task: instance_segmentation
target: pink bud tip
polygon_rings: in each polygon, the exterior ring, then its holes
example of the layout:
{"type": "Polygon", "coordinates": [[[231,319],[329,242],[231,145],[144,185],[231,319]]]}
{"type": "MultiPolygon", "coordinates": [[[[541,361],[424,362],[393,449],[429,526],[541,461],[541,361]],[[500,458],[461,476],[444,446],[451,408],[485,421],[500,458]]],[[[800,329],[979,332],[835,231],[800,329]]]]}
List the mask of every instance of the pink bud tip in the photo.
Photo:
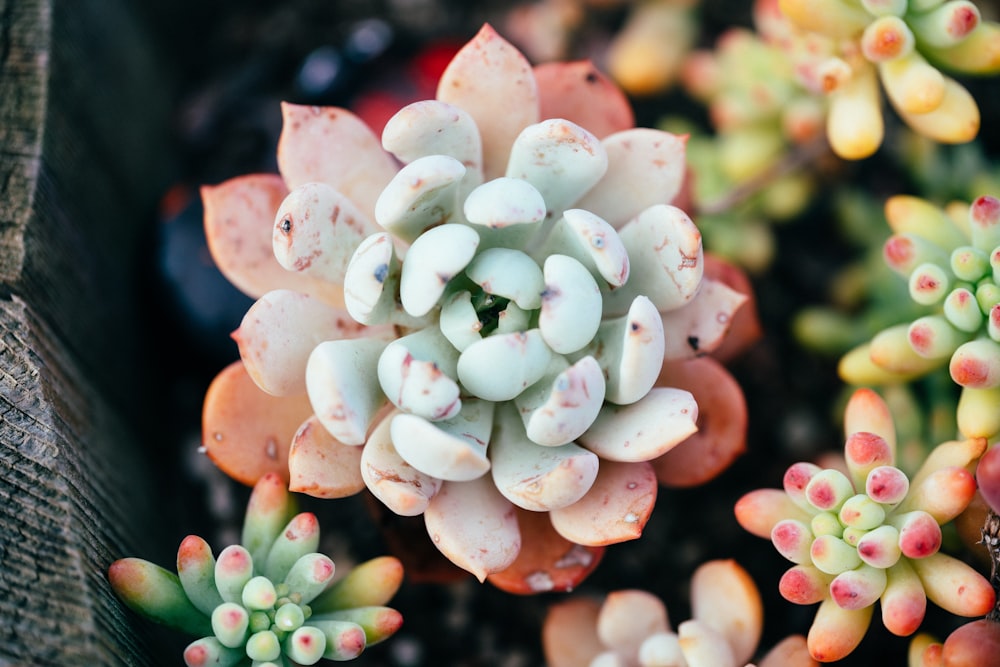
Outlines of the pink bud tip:
{"type": "Polygon", "coordinates": [[[826,594],[828,586],[820,572],[815,569],[811,569],[800,566],[796,566],[786,571],[779,581],[779,593],[787,600],[795,604],[808,605],[821,601],[826,594]]]}
{"type": "Polygon", "coordinates": [[[856,466],[884,465],[892,463],[892,454],[886,439],[876,434],[868,432],[858,432],[850,435],[845,444],[845,457],[856,466]]]}
{"type": "Polygon", "coordinates": [[[910,513],[909,517],[899,529],[899,546],[902,553],[909,558],[914,559],[924,558],[936,553],[940,548],[942,540],[942,533],[939,525],[933,517],[925,512],[917,511],[910,513]]]}
{"type": "Polygon", "coordinates": [[[902,501],[909,489],[909,481],[905,473],[893,466],[879,466],[870,472],[866,481],[866,492],[868,496],[877,502],[884,504],[895,504],[902,501]]]}
{"type": "Polygon", "coordinates": [[[975,224],[981,227],[988,227],[1000,224],[1000,200],[994,197],[988,195],[984,195],[975,200],[970,210],[970,220],[975,224]]]}
{"type": "Polygon", "coordinates": [[[198,644],[194,644],[187,647],[183,654],[183,658],[186,665],[190,667],[200,667],[209,664],[210,655],[204,646],[198,644]]]}
{"type": "Polygon", "coordinates": [[[961,39],[965,37],[975,29],[979,25],[980,19],[980,14],[973,7],[965,5],[958,5],[949,20],[946,29],[948,34],[955,39],[961,39]]]}
{"type": "Polygon", "coordinates": [[[883,257],[887,264],[892,268],[902,271],[913,262],[915,255],[915,249],[912,240],[904,236],[894,235],[885,242],[883,248],[883,257]]]}

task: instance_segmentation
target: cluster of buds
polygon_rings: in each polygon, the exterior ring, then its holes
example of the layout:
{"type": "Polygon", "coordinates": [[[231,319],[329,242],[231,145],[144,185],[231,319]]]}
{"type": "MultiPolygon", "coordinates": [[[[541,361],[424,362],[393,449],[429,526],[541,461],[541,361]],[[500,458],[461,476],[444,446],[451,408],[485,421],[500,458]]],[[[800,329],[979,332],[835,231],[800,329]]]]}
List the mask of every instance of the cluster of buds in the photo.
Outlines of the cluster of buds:
{"type": "Polygon", "coordinates": [[[714,133],[706,137],[693,132],[688,144],[688,158],[693,174],[693,197],[706,244],[718,253],[756,272],[770,264],[775,244],[770,222],[792,218],[804,208],[814,188],[814,176],[807,170],[785,169],[785,162],[791,159],[791,148],[808,155],[812,146],[825,151],[825,146],[815,141],[823,136],[824,102],[801,85],[784,51],[747,28],[730,28],[720,36],[714,49],[700,49],[690,52],[683,62],[680,79],[687,93],[706,106],[714,133]],[[744,188],[753,193],[746,201],[731,202],[730,198],[744,188]]]}
{"type": "MultiPolygon", "coordinates": [[[[747,572],[734,560],[713,560],[701,564],[692,575],[690,597],[692,618],[672,629],[665,604],[653,594],[642,590],[623,590],[612,592],[602,601],[584,597],[571,598],[550,607],[543,625],[543,646],[548,667],[741,667],[754,657],[761,637],[763,622],[763,606],[757,587],[747,572]]],[[[773,647],[758,663],[759,667],[815,667],[816,663],[808,653],[804,637],[794,634],[773,647]]]]}
{"type": "Polygon", "coordinates": [[[942,541],[941,526],[966,509],[976,493],[976,482],[968,469],[987,448],[983,438],[944,442],[932,450],[912,478],[895,466],[896,436],[893,420],[885,402],[871,389],[858,389],[845,408],[845,471],[804,462],[792,465],[785,474],[782,488],[751,491],[739,500],[734,511],[740,524],[752,534],[770,539],[780,554],[795,564],[781,578],[778,589],[784,598],[796,604],[820,604],[807,638],[809,652],[818,661],[839,660],[854,650],[867,631],[875,602],[881,601],[883,623],[890,632],[905,637],[915,632],[925,616],[927,598],[949,612],[962,616],[981,616],[992,609],[996,598],[990,582],[964,562],[940,552],[942,541]]]}
{"type": "Polygon", "coordinates": [[[884,130],[879,83],[900,118],[914,131],[941,143],[963,143],[974,139],[980,127],[978,105],[967,90],[944,72],[984,75],[1000,72],[1000,23],[983,20],[977,6],[968,0],[821,0],[778,0],[777,5],[790,25],[782,26],[779,20],[770,21],[771,39],[787,49],[804,84],[814,91],[828,95],[827,135],[835,153],[850,160],[870,156],[882,143],[884,130]],[[811,40],[806,44],[794,32],[806,32],[811,40]]]}
{"type": "Polygon", "coordinates": [[[363,563],[335,581],[335,565],[329,557],[315,551],[319,543],[318,519],[310,513],[293,514],[295,502],[279,476],[272,474],[262,477],[251,493],[243,526],[241,544],[225,547],[216,558],[203,538],[191,535],[183,540],[177,554],[177,574],[138,557],[116,560],[107,571],[111,586],[124,603],[138,613],[183,632],[201,637],[187,646],[182,657],[188,667],[215,665],[312,665],[323,659],[341,661],[354,659],[367,647],[388,638],[401,626],[402,618],[398,611],[385,606],[402,583],[402,566],[396,558],[380,557],[363,563]]]}
{"type": "Polygon", "coordinates": [[[691,391],[665,385],[663,361],[691,359],[717,347],[746,296],[706,276],[700,232],[673,201],[682,193],[685,137],[635,127],[625,95],[586,62],[532,66],[488,25],[452,59],[438,86],[437,98],[405,106],[387,123],[380,140],[347,110],[286,105],[278,158],[281,177],[251,176],[205,190],[206,226],[214,258],[233,281],[258,298],[235,333],[242,360],[219,376],[205,397],[204,449],[221,467],[248,484],[264,469],[286,469],[293,490],[325,497],[343,497],[366,487],[395,514],[422,516],[433,542],[453,562],[481,579],[512,566],[522,549],[519,511],[547,513],[556,532],[571,544],[595,548],[638,537],[656,501],[657,473],[651,463],[696,432],[699,409],[691,391]],[[247,249],[266,232],[266,248],[247,249]]]}
{"type": "Polygon", "coordinates": [[[886,201],[885,214],[893,233],[883,246],[883,256],[889,267],[907,280],[911,299],[932,311],[911,322],[890,326],[846,354],[839,365],[842,378],[852,384],[882,384],[915,378],[946,366],[953,381],[962,388],[957,411],[958,428],[966,438],[991,438],[1000,432],[1000,291],[1000,201],[991,196],[981,196],[970,206],[955,204],[944,210],[927,201],[913,196],[895,196],[886,201]]]}

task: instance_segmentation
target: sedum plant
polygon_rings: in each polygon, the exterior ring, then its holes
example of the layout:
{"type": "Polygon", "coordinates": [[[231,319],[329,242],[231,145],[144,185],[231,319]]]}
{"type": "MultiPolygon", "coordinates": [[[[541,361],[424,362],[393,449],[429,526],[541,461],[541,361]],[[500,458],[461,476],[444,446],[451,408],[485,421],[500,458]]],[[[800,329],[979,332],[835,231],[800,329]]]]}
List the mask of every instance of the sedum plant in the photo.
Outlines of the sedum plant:
{"type": "MultiPolygon", "coordinates": [[[[755,656],[764,624],[763,607],[758,590],[751,577],[735,560],[708,560],[696,569],[691,579],[691,598],[692,618],[672,629],[664,603],[650,592],[636,589],[613,591],[601,602],[591,598],[579,597],[556,603],[549,608],[543,624],[543,644],[548,667],[728,667],[741,667],[755,656]]],[[[759,667],[812,667],[817,664],[807,652],[804,637],[794,634],[780,642],[757,662],[759,667]]]]}
{"type": "MultiPolygon", "coordinates": [[[[242,359],[216,377],[205,398],[204,450],[220,467],[247,484],[271,469],[289,477],[291,490],[338,498],[366,488],[395,514],[423,517],[428,533],[443,555],[481,579],[512,567],[530,536],[520,529],[522,512],[543,513],[562,542],[592,549],[638,537],[655,503],[658,471],[652,463],[698,431],[699,407],[692,391],[671,386],[663,362],[691,360],[718,347],[747,296],[706,274],[700,231],[678,204],[684,195],[684,136],[634,127],[631,110],[620,91],[586,62],[532,67],[518,51],[487,26],[454,57],[438,85],[436,99],[409,104],[392,117],[379,139],[347,110],[283,105],[284,124],[278,150],[279,176],[253,175],[205,189],[206,228],[213,255],[233,283],[258,298],[234,334],[242,359]]],[[[742,447],[742,435],[714,442],[723,463],[742,447]]],[[[739,394],[732,410],[743,410],[739,394]]]]}
{"type": "Polygon", "coordinates": [[[784,598],[796,604],[820,604],[807,638],[810,654],[822,663],[841,659],[853,651],[867,631],[876,601],[881,603],[882,622],[890,632],[905,637],[915,632],[923,620],[928,599],[953,614],[970,617],[983,615],[993,608],[997,596],[989,581],[962,561],[941,552],[942,538],[941,525],[956,517],[972,500],[977,486],[969,468],[986,449],[986,439],[976,438],[943,442],[930,452],[919,469],[911,477],[895,466],[896,435],[889,407],[872,389],[858,389],[845,407],[844,470],[804,462],[791,465],[783,477],[783,489],[764,489],[748,492],[735,506],[736,519],[748,532],[770,539],[779,553],[794,564],[782,577],[778,589],[784,598]]]}
{"type": "Polygon", "coordinates": [[[390,637],[402,624],[402,615],[386,606],[402,582],[401,562],[392,557],[379,557],[362,564],[335,580],[335,564],[329,557],[316,551],[320,539],[317,519],[312,513],[295,513],[295,503],[278,474],[266,474],[255,485],[247,507],[240,544],[228,546],[215,557],[207,542],[194,534],[183,539],[177,554],[176,574],[141,558],[123,558],[112,563],[107,574],[113,590],[127,606],[144,616],[182,632],[201,636],[184,649],[183,660],[190,667],[213,665],[312,665],[322,660],[353,660],[367,647],[390,637]]]}
{"type": "Polygon", "coordinates": [[[871,340],[846,353],[839,366],[841,378],[852,384],[881,384],[911,379],[946,368],[953,382],[962,388],[956,412],[959,431],[967,438],[994,438],[1000,431],[997,408],[1000,404],[1000,304],[1000,199],[982,195],[969,206],[955,203],[945,210],[915,196],[896,196],[886,202],[885,215],[894,233],[883,244],[883,256],[888,266],[907,281],[910,298],[928,312],[908,323],[895,324],[880,331],[871,340]]]}
{"type": "Polygon", "coordinates": [[[1000,70],[1000,24],[983,19],[977,5],[967,0],[820,0],[778,0],[779,12],[771,12],[768,32],[784,46],[806,85],[816,92],[825,94],[828,102],[827,135],[833,150],[844,159],[860,159],[872,155],[881,145],[885,134],[880,87],[899,117],[915,132],[942,143],[965,143],[978,134],[981,119],[977,103],[965,87],[949,75],[991,75],[1000,70]]]}

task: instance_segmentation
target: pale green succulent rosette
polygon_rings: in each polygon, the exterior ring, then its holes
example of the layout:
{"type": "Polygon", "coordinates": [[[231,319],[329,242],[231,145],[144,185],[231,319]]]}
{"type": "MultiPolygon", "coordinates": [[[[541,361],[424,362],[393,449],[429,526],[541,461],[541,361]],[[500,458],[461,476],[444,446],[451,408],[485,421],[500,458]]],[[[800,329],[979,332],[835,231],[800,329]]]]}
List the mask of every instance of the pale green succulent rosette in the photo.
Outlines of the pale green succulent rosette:
{"type": "Polygon", "coordinates": [[[855,384],[879,384],[917,377],[946,368],[952,380],[960,387],[957,415],[958,426],[964,437],[993,439],[1000,431],[1000,288],[1000,202],[994,196],[981,196],[968,206],[957,204],[945,210],[921,198],[900,196],[888,200],[885,214],[894,233],[885,243],[882,253],[888,266],[907,281],[910,296],[926,313],[910,322],[893,325],[876,334],[870,341],[850,351],[839,364],[842,378],[855,384]]]}
{"type": "MultiPolygon", "coordinates": [[[[261,390],[283,397],[303,390],[330,442],[318,443],[314,429],[301,428],[289,451],[290,488],[329,498],[356,492],[355,480],[338,487],[327,480],[355,476],[394,513],[423,517],[433,542],[450,560],[481,578],[508,568],[521,550],[517,511],[547,512],[562,539],[595,547],[639,537],[656,499],[656,478],[649,463],[697,431],[698,407],[689,391],[656,385],[664,361],[703,355],[719,344],[744,296],[717,281],[705,280],[701,236],[691,219],[672,203],[682,191],[685,137],[615,121],[599,136],[566,117],[542,118],[534,71],[521,54],[487,26],[453,60],[439,83],[438,97],[402,108],[385,126],[380,148],[347,110],[287,106],[278,161],[289,189],[273,219],[273,254],[287,271],[342,288],[342,304],[333,303],[322,291],[273,290],[261,296],[236,333],[246,371],[261,390]],[[616,502],[595,511],[595,499],[617,487],[616,502]],[[363,445],[360,461],[340,454],[363,445]]],[[[598,77],[571,66],[559,72],[585,87],[598,77]]],[[[610,117],[573,107],[574,117],[610,117]]],[[[593,103],[609,110],[603,93],[593,103]]]]}
{"type": "Polygon", "coordinates": [[[365,647],[386,639],[396,631],[403,620],[397,611],[385,606],[401,584],[402,568],[397,559],[385,556],[368,561],[335,582],[333,560],[317,551],[320,534],[315,516],[309,513],[294,514],[294,503],[278,475],[266,475],[256,484],[247,509],[241,543],[224,548],[216,558],[206,540],[192,535],[184,539],[178,551],[176,574],[139,557],[118,560],[109,567],[109,579],[115,592],[134,611],[180,631],[201,636],[184,650],[184,662],[190,667],[209,665],[313,665],[322,659],[349,660],[359,656],[365,647]]]}

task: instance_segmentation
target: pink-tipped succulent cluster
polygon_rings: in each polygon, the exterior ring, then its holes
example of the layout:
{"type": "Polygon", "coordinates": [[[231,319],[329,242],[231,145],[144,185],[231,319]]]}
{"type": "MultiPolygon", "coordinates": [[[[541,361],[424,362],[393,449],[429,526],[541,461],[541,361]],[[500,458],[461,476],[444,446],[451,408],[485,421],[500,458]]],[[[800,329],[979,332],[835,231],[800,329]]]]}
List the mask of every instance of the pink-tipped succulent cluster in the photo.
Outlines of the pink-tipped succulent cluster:
{"type": "Polygon", "coordinates": [[[910,297],[928,312],[911,322],[892,325],[846,354],[839,367],[842,378],[853,384],[883,384],[909,380],[946,367],[952,380],[962,388],[957,410],[958,428],[965,437],[993,439],[1000,431],[1000,253],[1000,200],[988,195],[977,198],[971,205],[955,203],[945,209],[913,196],[896,196],[886,202],[885,214],[893,233],[883,246],[883,259],[892,270],[907,280],[910,297]]]}
{"type": "Polygon", "coordinates": [[[753,534],[770,539],[779,553],[794,564],[782,577],[778,588],[784,598],[798,604],[820,604],[807,638],[810,654],[819,661],[839,660],[854,650],[867,631],[875,603],[880,601],[883,624],[893,633],[904,637],[915,632],[924,618],[927,599],[952,613],[970,617],[983,615],[992,610],[997,597],[989,582],[965,562],[941,552],[942,536],[941,525],[953,519],[969,505],[976,492],[976,482],[969,469],[986,449],[986,439],[978,438],[945,442],[933,449],[917,472],[909,477],[895,465],[896,433],[886,402],[869,388],[856,390],[845,409],[844,470],[802,462],[792,465],[785,474],[782,489],[753,490],[738,501],[735,510],[739,523],[753,534]]]}
{"type": "Polygon", "coordinates": [[[543,564],[518,564],[531,590],[552,590],[557,578],[546,573],[557,562],[586,562],[590,571],[602,546],[638,537],[654,506],[659,477],[679,484],[700,482],[722,470],[743,447],[745,417],[741,391],[722,367],[700,358],[720,346],[747,294],[736,290],[724,264],[705,260],[699,231],[683,210],[685,137],[634,126],[626,97],[587,62],[533,66],[488,25],[451,60],[433,99],[409,104],[388,121],[380,139],[347,110],[286,105],[277,158],[281,175],[250,175],[203,190],[206,228],[213,257],[232,282],[257,299],[234,334],[242,359],[219,374],[206,395],[203,420],[204,450],[222,469],[249,485],[267,471],[279,472],[296,492],[341,498],[366,488],[393,513],[422,517],[434,545],[455,564],[481,578],[510,569],[521,555],[548,553],[543,564]],[[687,469],[662,460],[699,430],[701,395],[724,428],[707,443],[713,463],[687,469]],[[546,516],[553,530],[524,532],[525,512],[546,516]],[[555,541],[561,550],[522,548],[530,540],[555,541]],[[686,361],[708,371],[684,371],[686,361]],[[669,384],[679,375],[688,389],[669,384]]]}
{"type": "Polygon", "coordinates": [[[268,473],[256,483],[248,504],[240,544],[228,546],[215,556],[206,540],[193,535],[183,539],[177,554],[177,574],[141,558],[123,558],[112,563],[107,574],[114,592],[134,611],[177,630],[200,637],[185,648],[183,658],[187,667],[205,667],[209,665],[312,665],[322,660],[344,661],[356,658],[366,647],[387,639],[402,625],[402,615],[386,605],[402,583],[402,564],[389,556],[371,559],[335,580],[335,563],[317,550],[320,538],[317,517],[310,512],[295,513],[295,501],[278,475],[268,473]]]}
{"type": "Polygon", "coordinates": [[[872,155],[881,145],[886,131],[882,111],[882,90],[897,114],[913,131],[942,143],[965,143],[975,138],[981,125],[978,105],[966,88],[946,73],[991,75],[1000,70],[1000,24],[983,19],[977,5],[967,0],[865,0],[858,2],[843,0],[770,0],[759,4],[758,10],[764,17],[762,30],[769,40],[785,49],[805,86],[826,96],[828,104],[826,127],[832,149],[843,158],[858,159],[872,155]]]}

